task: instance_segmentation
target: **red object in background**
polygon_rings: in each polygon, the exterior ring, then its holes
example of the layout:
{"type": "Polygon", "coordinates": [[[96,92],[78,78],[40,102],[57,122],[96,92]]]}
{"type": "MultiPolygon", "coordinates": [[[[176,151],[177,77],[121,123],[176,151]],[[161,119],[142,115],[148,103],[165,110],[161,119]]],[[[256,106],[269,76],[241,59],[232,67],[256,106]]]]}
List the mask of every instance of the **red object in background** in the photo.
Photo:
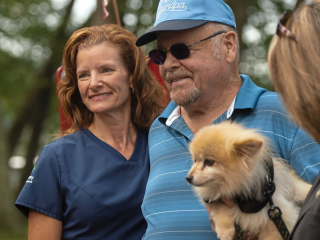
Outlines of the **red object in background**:
{"type": "MultiPolygon", "coordinates": [[[[164,104],[166,104],[170,101],[169,94],[164,83],[164,82],[159,73],[159,66],[155,64],[149,60],[146,61],[148,61],[148,65],[151,71],[152,71],[156,78],[166,90],[166,99],[164,99],[164,104]]],[[[67,130],[71,125],[72,121],[70,118],[66,117],[62,110],[60,106],[59,107],[60,122],[61,130],[63,131],[67,130]]],[[[61,66],[57,69],[55,79],[56,85],[63,75],[64,74],[63,67],[61,66]]]]}
{"type": "Polygon", "coordinates": [[[148,58],[147,62],[150,69],[156,78],[159,83],[160,81],[160,83],[164,88],[166,92],[166,99],[164,99],[164,104],[167,105],[169,103],[170,99],[169,92],[166,87],[164,82],[160,75],[159,70],[159,65],[157,65],[154,63],[149,59],[148,58]]]}
{"type": "Polygon", "coordinates": [[[102,4],[103,14],[103,19],[107,18],[109,15],[109,13],[107,7],[110,0],[102,0],[102,4]]]}

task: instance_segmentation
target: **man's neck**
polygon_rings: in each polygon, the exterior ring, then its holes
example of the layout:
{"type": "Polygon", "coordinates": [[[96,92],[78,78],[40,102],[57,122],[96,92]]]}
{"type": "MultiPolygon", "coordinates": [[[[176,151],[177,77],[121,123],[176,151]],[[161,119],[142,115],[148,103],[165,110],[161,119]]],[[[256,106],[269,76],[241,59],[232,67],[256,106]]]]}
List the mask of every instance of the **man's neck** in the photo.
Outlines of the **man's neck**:
{"type": "Polygon", "coordinates": [[[228,88],[224,90],[222,94],[217,98],[210,102],[204,99],[200,99],[193,103],[189,104],[186,106],[181,107],[181,114],[183,117],[185,122],[192,132],[194,134],[199,130],[204,127],[210,125],[220,116],[229,109],[229,108],[237,94],[242,84],[242,81],[230,84],[228,88]]]}

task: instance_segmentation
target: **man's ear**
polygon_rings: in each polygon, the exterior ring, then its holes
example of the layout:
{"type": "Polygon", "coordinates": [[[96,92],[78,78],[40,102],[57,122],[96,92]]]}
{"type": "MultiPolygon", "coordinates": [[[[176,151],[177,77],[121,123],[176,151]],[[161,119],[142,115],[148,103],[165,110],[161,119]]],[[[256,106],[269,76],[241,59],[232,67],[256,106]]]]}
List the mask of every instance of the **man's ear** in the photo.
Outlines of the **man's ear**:
{"type": "Polygon", "coordinates": [[[241,157],[246,160],[249,158],[251,158],[257,154],[260,150],[262,148],[263,142],[261,139],[255,138],[248,138],[250,139],[245,139],[245,140],[234,143],[234,147],[235,153],[236,155],[241,157]]]}
{"type": "Polygon", "coordinates": [[[236,61],[237,61],[238,47],[238,41],[236,33],[232,31],[230,31],[225,34],[225,45],[227,50],[226,57],[228,63],[232,63],[236,61]]]}

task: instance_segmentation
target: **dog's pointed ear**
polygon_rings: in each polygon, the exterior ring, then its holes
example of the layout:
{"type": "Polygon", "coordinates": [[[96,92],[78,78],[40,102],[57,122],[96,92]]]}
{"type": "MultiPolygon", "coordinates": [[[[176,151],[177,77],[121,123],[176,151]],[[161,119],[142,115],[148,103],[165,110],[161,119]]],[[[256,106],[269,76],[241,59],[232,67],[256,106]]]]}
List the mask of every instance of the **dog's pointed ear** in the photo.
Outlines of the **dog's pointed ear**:
{"type": "Polygon", "coordinates": [[[260,150],[262,148],[263,142],[261,139],[255,138],[250,138],[239,142],[234,143],[234,148],[237,155],[243,157],[246,159],[250,158],[257,154],[260,150]]]}

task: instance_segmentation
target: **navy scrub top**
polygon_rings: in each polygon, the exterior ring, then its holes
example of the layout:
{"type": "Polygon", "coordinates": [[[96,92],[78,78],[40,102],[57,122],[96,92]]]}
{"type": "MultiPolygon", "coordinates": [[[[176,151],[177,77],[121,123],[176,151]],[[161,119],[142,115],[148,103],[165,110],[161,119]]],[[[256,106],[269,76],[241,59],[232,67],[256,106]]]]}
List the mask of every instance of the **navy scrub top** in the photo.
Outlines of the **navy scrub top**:
{"type": "Polygon", "coordinates": [[[142,238],[147,226],[141,211],[141,207],[149,172],[149,161],[147,131],[138,130],[134,151],[129,160],[109,145],[99,139],[88,130],[84,129],[72,134],[68,135],[53,142],[43,148],[32,172],[16,201],[16,205],[27,217],[30,208],[63,222],[62,239],[89,239],[136,240],[142,238]]]}

